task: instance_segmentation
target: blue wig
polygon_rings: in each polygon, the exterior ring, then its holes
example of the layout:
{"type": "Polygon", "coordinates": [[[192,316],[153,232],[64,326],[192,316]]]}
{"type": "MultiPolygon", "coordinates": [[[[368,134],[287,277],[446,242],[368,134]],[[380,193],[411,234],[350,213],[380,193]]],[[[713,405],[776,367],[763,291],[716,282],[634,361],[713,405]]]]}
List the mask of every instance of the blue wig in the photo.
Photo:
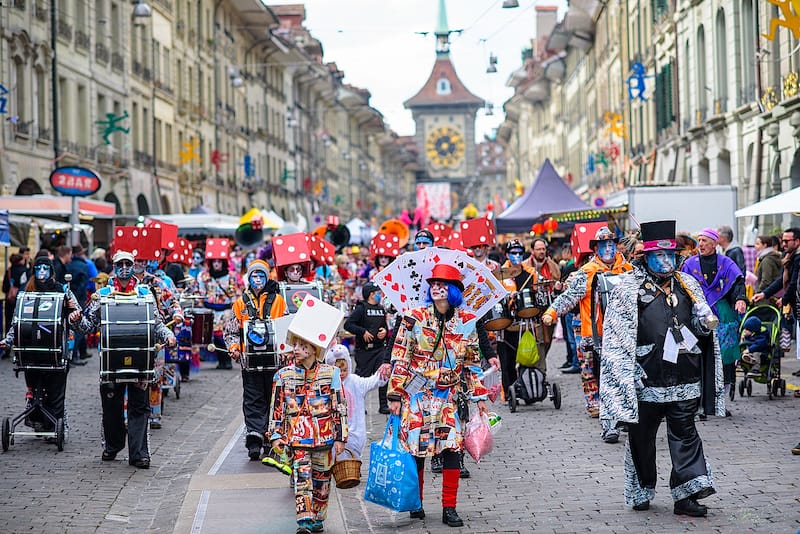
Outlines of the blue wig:
{"type": "MultiPolygon", "coordinates": [[[[463,295],[460,289],[453,284],[448,283],[448,295],[447,300],[450,306],[454,308],[461,306],[463,302],[463,295]]],[[[432,304],[433,302],[430,291],[430,287],[428,287],[427,292],[426,298],[425,300],[426,304],[432,304]]]]}

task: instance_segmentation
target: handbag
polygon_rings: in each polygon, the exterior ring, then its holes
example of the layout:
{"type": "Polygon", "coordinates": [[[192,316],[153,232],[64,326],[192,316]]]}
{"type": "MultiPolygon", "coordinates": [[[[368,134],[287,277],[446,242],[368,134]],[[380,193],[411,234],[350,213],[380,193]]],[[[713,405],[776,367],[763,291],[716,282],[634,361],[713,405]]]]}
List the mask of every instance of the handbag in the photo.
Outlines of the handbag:
{"type": "Polygon", "coordinates": [[[539,359],[539,352],[535,337],[529,329],[526,329],[521,335],[516,354],[516,362],[525,367],[531,367],[535,366],[539,359]]]}
{"type": "Polygon", "coordinates": [[[783,352],[788,352],[791,348],[791,331],[787,328],[781,328],[780,333],[780,347],[783,352]]]}
{"type": "Polygon", "coordinates": [[[422,508],[419,492],[419,485],[416,462],[415,458],[399,444],[400,416],[392,415],[388,420],[383,439],[370,445],[370,459],[369,472],[364,494],[365,500],[385,507],[397,512],[413,511],[422,508]],[[387,434],[391,428],[392,433],[391,440],[387,441],[387,434]]]}
{"type": "Polygon", "coordinates": [[[493,436],[488,416],[477,411],[467,424],[464,440],[464,445],[467,451],[476,462],[480,462],[482,457],[490,453],[493,447],[493,436]]]}

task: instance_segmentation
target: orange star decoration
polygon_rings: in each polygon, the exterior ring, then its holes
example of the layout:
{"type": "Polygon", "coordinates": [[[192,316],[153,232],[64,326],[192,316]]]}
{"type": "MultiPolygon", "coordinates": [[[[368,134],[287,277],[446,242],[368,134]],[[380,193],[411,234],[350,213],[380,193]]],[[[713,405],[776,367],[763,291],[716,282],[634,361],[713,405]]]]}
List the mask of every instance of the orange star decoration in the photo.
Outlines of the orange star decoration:
{"type": "Polygon", "coordinates": [[[605,133],[609,137],[613,134],[621,138],[627,137],[626,129],[623,121],[622,114],[609,111],[604,114],[604,120],[606,124],[605,133]]]}
{"type": "Polygon", "coordinates": [[[770,20],[769,29],[769,34],[761,34],[764,38],[771,41],[774,40],[776,31],[778,27],[783,27],[791,31],[795,39],[800,39],[800,0],[767,0],[768,3],[778,7],[784,19],[774,18],[770,20]]]}
{"type": "Polygon", "coordinates": [[[198,164],[202,162],[199,153],[199,139],[191,139],[190,141],[181,143],[182,147],[179,153],[179,165],[183,165],[195,160],[198,164]]]}

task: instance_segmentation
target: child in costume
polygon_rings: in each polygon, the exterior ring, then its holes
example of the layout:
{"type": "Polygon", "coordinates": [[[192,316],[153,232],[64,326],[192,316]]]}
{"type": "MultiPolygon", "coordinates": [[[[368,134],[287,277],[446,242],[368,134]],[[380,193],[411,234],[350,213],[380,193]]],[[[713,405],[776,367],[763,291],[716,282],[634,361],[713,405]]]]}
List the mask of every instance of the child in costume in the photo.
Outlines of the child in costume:
{"type": "Polygon", "coordinates": [[[352,362],[349,351],[344,345],[336,344],[327,351],[325,361],[328,365],[337,367],[340,371],[347,401],[348,411],[348,437],[345,448],[352,453],[352,457],[360,460],[362,456],[362,451],[366,441],[366,427],[364,401],[367,393],[387,383],[391,370],[391,364],[383,364],[376,373],[369,377],[362,377],[351,373],[352,362]]]}
{"type": "Polygon", "coordinates": [[[302,306],[290,325],[287,342],[293,346],[294,363],[279,370],[274,379],[267,436],[277,454],[287,454],[291,461],[295,495],[296,516],[298,525],[296,534],[306,534],[323,531],[330,489],[331,470],[336,456],[342,452],[348,437],[347,406],[339,368],[321,362],[323,351],[334,337],[342,318],[342,313],[309,295],[304,301],[302,306]],[[333,310],[332,328],[324,319],[325,308],[333,310]]]}

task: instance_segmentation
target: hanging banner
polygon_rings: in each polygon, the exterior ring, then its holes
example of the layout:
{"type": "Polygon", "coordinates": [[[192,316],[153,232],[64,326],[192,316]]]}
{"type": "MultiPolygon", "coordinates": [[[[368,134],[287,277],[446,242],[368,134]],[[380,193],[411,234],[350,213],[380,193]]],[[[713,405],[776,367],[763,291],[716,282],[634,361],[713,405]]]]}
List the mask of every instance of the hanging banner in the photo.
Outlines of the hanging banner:
{"type": "Polygon", "coordinates": [[[9,218],[9,210],[0,210],[0,246],[4,246],[6,247],[10,246],[9,218]]]}
{"type": "Polygon", "coordinates": [[[423,184],[418,184],[416,190],[416,205],[422,208],[425,213],[431,218],[438,220],[448,220],[452,215],[450,183],[425,183],[423,184]]]}
{"type": "Polygon", "coordinates": [[[68,166],[57,168],[51,172],[49,181],[54,190],[66,196],[88,196],[97,192],[101,186],[101,181],[99,176],[94,171],[81,167],[68,166]]]}

